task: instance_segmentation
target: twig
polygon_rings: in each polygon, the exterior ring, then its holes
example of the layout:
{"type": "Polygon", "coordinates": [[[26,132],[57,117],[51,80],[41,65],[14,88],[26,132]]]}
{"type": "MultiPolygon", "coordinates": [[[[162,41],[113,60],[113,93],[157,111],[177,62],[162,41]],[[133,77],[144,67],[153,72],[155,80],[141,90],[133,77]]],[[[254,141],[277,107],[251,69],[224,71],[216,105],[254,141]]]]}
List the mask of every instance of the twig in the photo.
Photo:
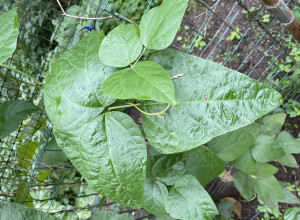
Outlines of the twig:
{"type": "Polygon", "coordinates": [[[115,13],[117,16],[129,22],[130,23],[137,25],[136,23],[126,18],[118,13],[115,13]]]}
{"type": "Polygon", "coordinates": [[[59,0],[57,0],[57,2],[60,8],[63,13],[62,15],[68,17],[77,18],[77,19],[92,20],[102,20],[114,17],[112,16],[103,17],[95,18],[91,18],[79,16],[77,16],[66,14],[66,13],[59,0]]]}

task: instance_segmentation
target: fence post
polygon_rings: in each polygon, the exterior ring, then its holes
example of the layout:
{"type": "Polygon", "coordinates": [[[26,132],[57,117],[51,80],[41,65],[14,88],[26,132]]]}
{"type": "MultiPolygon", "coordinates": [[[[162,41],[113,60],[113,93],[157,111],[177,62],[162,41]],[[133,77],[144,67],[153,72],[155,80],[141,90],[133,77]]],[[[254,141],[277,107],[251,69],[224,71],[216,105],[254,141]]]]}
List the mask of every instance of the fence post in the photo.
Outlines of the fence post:
{"type": "Polygon", "coordinates": [[[295,38],[297,40],[300,42],[300,23],[297,19],[293,14],[293,13],[289,8],[284,2],[283,0],[262,0],[268,9],[280,20],[280,22],[287,26],[287,28],[295,38]]]}

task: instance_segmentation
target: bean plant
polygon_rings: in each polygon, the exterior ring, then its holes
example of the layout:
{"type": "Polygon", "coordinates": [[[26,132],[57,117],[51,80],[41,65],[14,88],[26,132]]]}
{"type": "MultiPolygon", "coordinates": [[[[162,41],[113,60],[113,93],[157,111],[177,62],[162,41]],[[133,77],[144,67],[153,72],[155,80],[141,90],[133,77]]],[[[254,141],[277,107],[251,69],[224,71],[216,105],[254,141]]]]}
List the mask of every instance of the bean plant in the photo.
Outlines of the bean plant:
{"type": "MultiPolygon", "coordinates": [[[[98,31],[92,31],[75,46],[68,49],[52,63],[44,87],[44,102],[47,114],[53,125],[53,130],[57,143],[94,191],[124,205],[138,209],[143,208],[149,212],[158,216],[169,215],[174,218],[185,219],[211,219],[218,214],[215,204],[203,187],[219,175],[225,168],[225,164],[215,152],[203,145],[213,138],[249,125],[282,103],[282,98],[280,94],[265,84],[251,79],[244,75],[215,63],[171,49],[166,49],[172,44],[180,25],[189,0],[164,0],[161,5],[150,10],[143,16],[139,24],[120,24],[106,36],[98,31]],[[123,112],[124,108],[133,106],[142,112],[142,125],[139,127],[130,116],[123,112]],[[146,50],[150,50],[148,57],[142,57],[146,50]],[[152,149],[151,155],[147,155],[147,149],[152,149]]],[[[0,25],[0,41],[6,44],[0,44],[0,63],[5,62],[15,49],[17,30],[16,10],[14,9],[2,15],[0,21],[8,25],[0,25]]]]}

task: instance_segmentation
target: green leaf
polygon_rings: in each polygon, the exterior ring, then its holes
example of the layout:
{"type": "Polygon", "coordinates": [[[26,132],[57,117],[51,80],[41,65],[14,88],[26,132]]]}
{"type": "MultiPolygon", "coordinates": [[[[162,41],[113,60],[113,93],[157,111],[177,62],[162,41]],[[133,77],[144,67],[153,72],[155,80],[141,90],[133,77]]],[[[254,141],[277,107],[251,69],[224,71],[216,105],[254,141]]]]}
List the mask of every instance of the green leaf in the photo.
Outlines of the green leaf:
{"type": "Polygon", "coordinates": [[[274,166],[270,164],[266,163],[261,163],[257,162],[256,164],[257,168],[257,173],[255,174],[256,178],[260,179],[264,179],[265,178],[270,177],[274,174],[278,172],[278,168],[277,168],[274,166]]]}
{"type": "Polygon", "coordinates": [[[276,122],[280,124],[282,126],[284,123],[286,118],[286,114],[284,113],[275,113],[277,114],[268,115],[263,118],[263,123],[266,124],[270,124],[275,122],[276,124],[276,122]]]}
{"type": "Polygon", "coordinates": [[[141,41],[148,49],[152,49],[159,50],[166,48],[172,43],[179,28],[186,9],[188,4],[188,0],[164,0],[161,6],[151,9],[147,14],[142,17],[140,24],[141,41]]]}
{"type": "Polygon", "coordinates": [[[140,208],[142,204],[143,195],[145,183],[146,167],[146,145],[139,128],[129,116],[120,112],[109,112],[100,115],[85,124],[82,129],[76,130],[67,130],[63,128],[55,128],[54,133],[58,144],[64,151],[73,164],[79,171],[91,187],[97,192],[117,202],[136,208],[140,208]]]}
{"type": "Polygon", "coordinates": [[[282,125],[280,123],[276,122],[273,122],[269,124],[265,124],[261,125],[261,130],[260,134],[263,134],[271,136],[275,138],[279,133],[281,129],[282,125]]]}
{"type": "Polygon", "coordinates": [[[34,112],[40,110],[38,107],[31,103],[26,101],[20,100],[14,100],[10,101],[7,101],[3,102],[0,106],[0,137],[3,137],[8,135],[17,129],[21,122],[28,116],[34,112]]]}
{"type": "Polygon", "coordinates": [[[217,209],[213,201],[205,190],[200,184],[194,176],[186,174],[182,177],[175,183],[173,188],[169,192],[166,202],[166,210],[170,215],[171,217],[185,220],[186,219],[201,219],[205,220],[212,219],[213,216],[218,215],[217,209]]]}
{"type": "Polygon", "coordinates": [[[2,64],[12,55],[16,48],[18,35],[19,35],[18,21],[17,12],[17,8],[14,8],[9,11],[5,13],[3,13],[0,17],[0,64],[2,64]]]}
{"type": "Polygon", "coordinates": [[[165,201],[168,194],[168,190],[166,186],[162,183],[159,181],[154,181],[150,178],[146,178],[146,183],[144,192],[143,207],[145,209],[150,213],[155,215],[158,216],[162,216],[166,214],[167,214],[165,210],[165,201]]]}
{"type": "Polygon", "coordinates": [[[173,184],[180,178],[184,175],[185,171],[185,167],[186,155],[182,153],[183,154],[165,155],[160,157],[155,163],[152,168],[152,172],[154,177],[167,185],[169,185],[173,184]]]}
{"type": "Polygon", "coordinates": [[[283,165],[286,166],[293,168],[297,168],[299,167],[296,160],[294,156],[290,154],[287,154],[282,157],[278,159],[278,162],[283,165]]]}
{"type": "Polygon", "coordinates": [[[146,165],[146,147],[144,139],[139,128],[129,116],[120,112],[109,112],[101,114],[105,107],[113,103],[116,100],[103,94],[101,84],[115,69],[104,65],[99,62],[98,49],[104,36],[99,32],[93,31],[75,46],[65,52],[52,66],[50,75],[46,81],[44,95],[45,105],[47,113],[54,126],[54,133],[57,143],[81,174],[87,182],[96,192],[122,204],[137,208],[141,207],[145,183],[146,165]]]}
{"type": "Polygon", "coordinates": [[[244,172],[245,173],[252,175],[255,175],[257,173],[257,169],[256,162],[251,155],[251,149],[248,149],[248,151],[240,157],[231,163],[232,166],[244,172]]]}
{"type": "Polygon", "coordinates": [[[55,165],[66,162],[67,158],[68,159],[64,153],[58,146],[54,137],[48,143],[46,147],[45,148],[43,156],[41,162],[44,164],[52,166],[55,165]]]}
{"type": "Polygon", "coordinates": [[[273,137],[265,135],[262,135],[258,136],[253,147],[251,149],[251,154],[254,159],[259,162],[263,162],[262,163],[276,160],[285,155],[285,153],[282,148],[275,140],[273,137]]]}
{"type": "Polygon", "coordinates": [[[91,216],[91,220],[101,220],[99,219],[106,220],[133,220],[133,218],[131,218],[124,216],[112,211],[103,210],[99,210],[97,211],[91,216]]]}
{"type": "Polygon", "coordinates": [[[215,138],[208,142],[208,147],[218,155],[222,160],[227,162],[232,161],[236,159],[242,155],[252,146],[255,141],[255,137],[249,132],[248,133],[247,127],[245,127],[232,132],[230,132],[215,138]]]}
{"type": "Polygon", "coordinates": [[[103,40],[101,44],[99,53],[100,59],[104,64],[116,67],[123,67],[127,66],[138,58],[142,50],[143,45],[142,44],[139,37],[139,29],[137,25],[131,24],[126,25],[122,24],[112,30],[103,40]]]}
{"type": "Polygon", "coordinates": [[[264,179],[258,179],[254,185],[254,189],[256,193],[260,195],[262,198],[271,199],[278,199],[276,200],[284,199],[284,197],[285,197],[282,189],[278,182],[274,176],[269,177],[264,179]]]}
{"type": "Polygon", "coordinates": [[[281,200],[278,200],[278,202],[282,203],[291,204],[295,204],[300,205],[300,201],[297,197],[297,196],[293,194],[293,193],[286,188],[286,186],[289,184],[286,182],[279,181],[280,186],[282,187],[285,198],[281,200]]]}
{"type": "Polygon", "coordinates": [[[266,206],[271,209],[278,210],[279,210],[278,201],[274,199],[272,199],[260,198],[260,195],[258,195],[258,200],[263,203],[264,206],[266,206]]]}
{"type": "Polygon", "coordinates": [[[59,219],[55,217],[47,214],[48,213],[31,208],[30,207],[15,203],[12,202],[0,201],[0,219],[7,220],[30,220],[34,219],[45,220],[57,220],[59,219]]]}
{"type": "Polygon", "coordinates": [[[291,208],[287,209],[284,213],[284,220],[299,220],[300,218],[300,208],[296,207],[291,208]]]}
{"type": "Polygon", "coordinates": [[[227,219],[233,217],[233,210],[235,209],[236,205],[230,202],[224,201],[220,201],[218,205],[218,210],[220,214],[222,217],[227,219]]]}
{"type": "Polygon", "coordinates": [[[255,179],[254,179],[249,175],[240,171],[233,175],[234,185],[245,199],[248,200],[252,198],[254,194],[254,185],[256,181],[255,179]]]}
{"type": "Polygon", "coordinates": [[[214,179],[220,174],[221,174],[226,167],[225,164],[215,153],[208,149],[202,146],[199,147],[194,149],[187,152],[186,171],[187,174],[191,174],[197,178],[201,185],[206,185],[212,181],[214,179]]]}
{"type": "MultiPolygon", "coordinates": [[[[165,153],[172,153],[186,151],[202,145],[212,139],[212,138],[248,125],[252,123],[257,119],[270,111],[283,101],[280,94],[263,83],[253,80],[246,76],[233,70],[228,69],[218,64],[171,49],[168,49],[154,53],[149,59],[160,64],[173,76],[184,73],[184,75],[173,80],[175,88],[175,93],[177,105],[168,109],[162,118],[145,115],[142,116],[144,131],[151,145],[159,151],[165,153]]],[[[158,112],[165,108],[165,104],[146,102],[143,109],[147,112],[158,112]]]]}
{"type": "MultiPolygon", "coordinates": [[[[175,105],[176,103],[174,91],[174,86],[170,76],[168,72],[163,69],[159,64],[153,62],[147,61],[137,63],[133,68],[127,68],[122,70],[115,73],[106,80],[103,84],[103,90],[106,94],[119,99],[131,99],[152,100],[160,102],[169,103],[175,105]]],[[[159,111],[164,110],[165,107],[159,111]]]]}
{"type": "Polygon", "coordinates": [[[282,148],[286,154],[293,154],[291,153],[299,154],[300,152],[300,140],[295,139],[294,137],[287,132],[285,131],[283,131],[277,136],[276,141],[282,148]]]}
{"type": "MultiPolygon", "coordinates": [[[[31,143],[26,143],[18,149],[18,163],[22,168],[27,170],[29,169],[31,164],[33,160],[34,155],[36,151],[36,150],[40,143],[36,142],[29,142],[31,143]]],[[[22,171],[27,173],[29,171],[22,171]]]]}

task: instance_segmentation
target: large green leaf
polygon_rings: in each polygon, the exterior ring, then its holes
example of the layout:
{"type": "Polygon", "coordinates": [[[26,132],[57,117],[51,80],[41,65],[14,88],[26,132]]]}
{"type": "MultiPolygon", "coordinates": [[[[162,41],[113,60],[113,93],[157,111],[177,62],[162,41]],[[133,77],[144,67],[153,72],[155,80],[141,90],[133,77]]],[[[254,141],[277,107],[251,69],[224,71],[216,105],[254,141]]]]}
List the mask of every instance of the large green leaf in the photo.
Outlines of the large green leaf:
{"type": "MultiPolygon", "coordinates": [[[[36,150],[39,145],[39,143],[37,142],[29,142],[31,143],[26,143],[18,149],[18,164],[24,169],[28,170],[33,160],[36,150]]],[[[27,171],[22,171],[25,172],[27,173],[27,171]]]]}
{"type": "Polygon", "coordinates": [[[112,211],[103,210],[99,210],[97,211],[91,216],[91,220],[101,220],[99,219],[104,220],[133,220],[133,218],[131,218],[124,216],[112,211]]]}
{"type": "Polygon", "coordinates": [[[247,199],[247,200],[252,198],[254,194],[254,185],[256,181],[255,179],[254,179],[249,175],[240,171],[233,175],[234,184],[235,186],[244,198],[247,199]]]}
{"type": "Polygon", "coordinates": [[[295,194],[294,194],[285,187],[289,184],[286,182],[279,181],[279,183],[283,190],[283,192],[285,196],[285,198],[281,200],[278,200],[278,202],[282,203],[291,204],[295,204],[300,205],[300,201],[295,194]]]}
{"type": "Polygon", "coordinates": [[[111,199],[123,204],[137,208],[141,207],[145,183],[146,165],[146,145],[139,128],[129,116],[120,112],[111,112],[100,115],[85,124],[82,129],[76,130],[66,130],[62,128],[56,128],[54,132],[58,144],[63,150],[73,164],[80,172],[91,187],[97,192],[106,196],[111,199]]]}
{"type": "Polygon", "coordinates": [[[221,174],[226,167],[225,164],[215,153],[208,149],[202,146],[199,147],[194,149],[187,152],[186,171],[187,174],[191,174],[197,178],[201,185],[205,185],[209,183],[214,179],[220,174],[221,174]]]}
{"type": "Polygon", "coordinates": [[[254,189],[256,193],[260,195],[263,198],[272,199],[276,199],[278,200],[286,198],[281,187],[278,182],[274,176],[272,176],[264,179],[258,179],[254,185],[254,189]]]}
{"type": "Polygon", "coordinates": [[[186,9],[188,4],[188,0],[164,0],[161,6],[151,9],[147,14],[143,16],[140,23],[141,41],[147,48],[151,49],[160,50],[168,47],[172,43],[179,28],[186,9]]]}
{"type": "Polygon", "coordinates": [[[170,216],[174,218],[178,218],[183,220],[196,219],[211,220],[215,215],[219,215],[217,209],[213,201],[205,190],[200,184],[194,176],[187,174],[181,178],[175,183],[173,188],[169,192],[166,202],[166,210],[170,215],[170,216]]]}
{"type": "Polygon", "coordinates": [[[261,163],[257,162],[256,164],[257,170],[257,174],[256,172],[255,177],[259,179],[263,179],[269,177],[278,172],[278,168],[270,164],[266,163],[261,163]]]}
{"type": "Polygon", "coordinates": [[[50,75],[46,78],[46,82],[44,88],[44,101],[48,115],[56,127],[61,127],[65,129],[79,129],[81,126],[97,116],[105,109],[103,108],[113,103],[115,99],[102,93],[102,84],[106,78],[114,72],[114,68],[102,64],[99,60],[98,54],[100,45],[104,36],[103,34],[97,31],[93,31],[86,37],[79,42],[76,46],[71,48],[61,55],[57,61],[51,65],[50,75]]]}
{"type": "Polygon", "coordinates": [[[218,137],[213,138],[212,140],[208,142],[208,147],[218,155],[223,161],[228,161],[226,162],[232,161],[236,159],[242,155],[252,146],[255,141],[255,137],[251,134],[253,133],[248,132],[247,127],[245,127],[232,132],[227,133],[218,137]]]}
{"type": "Polygon", "coordinates": [[[168,72],[163,69],[159,64],[153,62],[147,61],[137,63],[134,67],[124,69],[115,73],[106,80],[103,84],[103,90],[106,94],[119,99],[131,99],[152,100],[167,103],[176,104],[174,89],[174,85],[168,72]]]}
{"type": "Polygon", "coordinates": [[[15,51],[17,43],[17,40],[19,32],[18,25],[17,8],[14,8],[9,11],[5,13],[0,16],[0,64],[3,64],[12,54],[15,51]]]}
{"type": "Polygon", "coordinates": [[[277,114],[268,115],[263,118],[263,123],[266,124],[270,124],[275,122],[280,123],[281,127],[284,123],[286,118],[286,114],[284,113],[275,113],[277,114]]]}
{"type": "Polygon", "coordinates": [[[300,140],[295,139],[292,135],[285,131],[283,131],[277,136],[276,140],[277,142],[282,148],[286,154],[293,154],[291,153],[299,154],[300,152],[300,140]]]}
{"type": "Polygon", "coordinates": [[[266,135],[259,135],[256,140],[253,148],[251,148],[251,154],[253,158],[257,161],[262,162],[262,163],[276,160],[285,155],[285,153],[282,148],[275,140],[273,137],[266,135]]]}
{"type": "MultiPolygon", "coordinates": [[[[248,125],[252,123],[257,119],[270,111],[283,101],[280,94],[266,85],[251,79],[247,76],[214,63],[194,56],[188,55],[172,49],[167,49],[153,54],[149,59],[160,64],[173,76],[180,74],[184,74],[183,76],[173,80],[174,82],[177,105],[171,107],[161,119],[153,116],[143,115],[143,127],[150,144],[159,151],[165,153],[170,153],[186,151],[199,146],[211,140],[212,138],[248,125]]],[[[144,110],[148,112],[158,112],[165,108],[165,104],[149,102],[145,102],[144,110]]]]}
{"type": "Polygon", "coordinates": [[[167,214],[165,210],[165,201],[168,194],[168,190],[166,186],[162,183],[159,181],[154,181],[153,179],[147,178],[146,179],[146,183],[144,192],[143,207],[145,209],[152,214],[156,215],[157,216],[162,216],[166,214],[167,214]]]}
{"type": "Polygon", "coordinates": [[[187,158],[185,154],[181,153],[183,154],[165,155],[160,157],[155,163],[152,168],[152,172],[154,177],[159,180],[168,185],[174,184],[180,177],[184,175],[185,171],[185,162],[187,158]]]}
{"type": "Polygon", "coordinates": [[[139,37],[139,29],[137,25],[131,24],[126,25],[122,24],[112,30],[104,39],[100,47],[99,53],[100,59],[104,64],[116,67],[123,67],[127,66],[138,58],[142,50],[143,45],[142,44],[139,37]]]}
{"type": "Polygon", "coordinates": [[[250,148],[247,152],[237,159],[235,161],[231,162],[231,165],[247,174],[254,175],[257,173],[257,169],[256,162],[251,155],[251,150],[250,148]]]}
{"type": "Polygon", "coordinates": [[[39,108],[33,104],[29,102],[21,100],[14,100],[10,101],[7,101],[3,102],[0,106],[0,137],[6,136],[17,129],[21,122],[29,115],[39,110],[39,108]]]}
{"type": "Polygon", "coordinates": [[[31,208],[30,207],[15,203],[12,202],[0,201],[0,219],[3,220],[30,220],[34,219],[45,220],[57,220],[59,219],[55,217],[47,214],[48,213],[31,208]]]}
{"type": "Polygon", "coordinates": [[[104,109],[107,106],[114,102],[114,99],[103,94],[101,90],[101,84],[114,70],[100,63],[97,55],[99,46],[103,37],[99,32],[93,31],[76,46],[66,51],[58,61],[52,65],[51,74],[46,80],[45,89],[45,104],[47,113],[54,125],[54,133],[57,143],[88,183],[95,191],[123,204],[137,208],[141,207],[142,199],[144,190],[146,169],[146,145],[139,128],[129,116],[120,112],[109,112],[99,115],[104,109]]]}

